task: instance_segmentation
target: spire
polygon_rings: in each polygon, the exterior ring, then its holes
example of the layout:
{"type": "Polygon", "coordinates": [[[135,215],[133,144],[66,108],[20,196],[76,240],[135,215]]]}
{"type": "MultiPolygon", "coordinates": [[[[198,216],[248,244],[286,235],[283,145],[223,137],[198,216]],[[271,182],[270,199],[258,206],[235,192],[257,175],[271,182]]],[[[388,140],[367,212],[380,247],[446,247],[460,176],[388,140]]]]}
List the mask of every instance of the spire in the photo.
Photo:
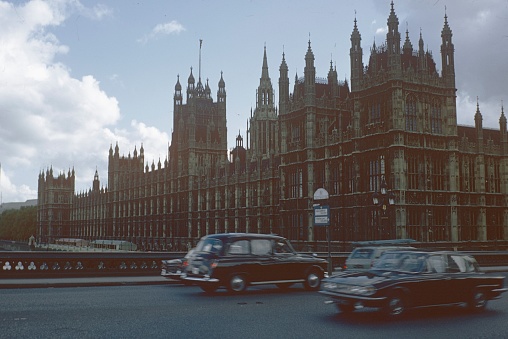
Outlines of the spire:
{"type": "Polygon", "coordinates": [[[398,30],[399,22],[397,15],[395,14],[394,5],[393,1],[391,1],[391,9],[389,17],[387,21],[388,29],[386,40],[387,42],[387,49],[389,58],[388,62],[390,67],[395,68],[400,64],[400,43],[401,39],[400,34],[398,30]]]}
{"type": "Polygon", "coordinates": [[[266,46],[265,44],[264,48],[262,68],[262,72],[257,92],[257,102],[256,107],[273,107],[273,90],[270,77],[269,77],[267,61],[266,46]]]}
{"type": "Polygon", "coordinates": [[[193,67],[191,67],[190,70],[190,74],[188,79],[188,83],[189,87],[191,84],[193,89],[194,86],[193,86],[195,83],[195,79],[193,75],[193,67]]]}
{"type": "Polygon", "coordinates": [[[452,32],[448,24],[447,16],[445,7],[444,25],[441,33],[442,41],[441,47],[442,67],[442,75],[446,80],[450,87],[455,87],[455,82],[454,59],[454,46],[452,42],[452,32]]]}
{"type": "Polygon", "coordinates": [[[217,102],[225,104],[226,102],[226,96],[225,83],[223,77],[223,73],[221,70],[221,77],[218,84],[217,98],[217,102]]]}
{"type": "Polygon", "coordinates": [[[482,119],[483,121],[482,115],[479,108],[479,101],[477,96],[477,108],[474,119],[475,119],[475,125],[477,129],[478,130],[482,129],[482,119]]]}
{"type": "Polygon", "coordinates": [[[279,107],[281,115],[286,113],[286,105],[289,100],[289,86],[288,67],[285,59],[284,46],[283,48],[282,59],[281,64],[279,68],[279,107]]]}
{"type": "Polygon", "coordinates": [[[179,73],[177,76],[177,82],[175,86],[175,90],[176,92],[181,91],[182,88],[179,80],[179,73]]]}
{"type": "Polygon", "coordinates": [[[361,36],[358,30],[357,23],[356,14],[355,10],[354,26],[353,31],[351,35],[350,42],[351,40],[350,55],[351,79],[351,91],[354,91],[360,88],[360,83],[363,76],[363,62],[362,58],[363,54],[361,46],[361,36]]]}
{"type": "Polygon", "coordinates": [[[404,54],[408,54],[411,55],[413,48],[413,47],[410,41],[409,37],[409,33],[407,27],[406,29],[406,37],[403,48],[404,54]]]}
{"type": "Polygon", "coordinates": [[[501,133],[506,133],[507,124],[507,120],[505,115],[504,112],[503,102],[501,105],[501,115],[499,120],[501,131],[501,133]]]}
{"type": "Polygon", "coordinates": [[[267,62],[266,48],[266,44],[265,43],[264,50],[263,60],[262,71],[262,79],[269,79],[268,67],[267,62]]]}
{"type": "Polygon", "coordinates": [[[314,55],[311,48],[311,42],[309,36],[308,47],[307,52],[305,58],[306,65],[304,71],[304,76],[305,80],[304,87],[305,103],[308,105],[314,105],[315,97],[315,72],[314,59],[314,55]]]}

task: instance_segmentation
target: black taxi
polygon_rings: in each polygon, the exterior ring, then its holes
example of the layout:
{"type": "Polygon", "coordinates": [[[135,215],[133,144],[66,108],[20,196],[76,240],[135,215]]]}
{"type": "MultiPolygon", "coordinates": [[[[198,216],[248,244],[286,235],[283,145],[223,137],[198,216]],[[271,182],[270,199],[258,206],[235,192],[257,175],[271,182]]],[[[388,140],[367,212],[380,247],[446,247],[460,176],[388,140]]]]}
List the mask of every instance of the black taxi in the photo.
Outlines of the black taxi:
{"type": "Polygon", "coordinates": [[[188,262],[181,278],[199,286],[206,292],[214,292],[220,287],[225,287],[232,292],[241,292],[251,285],[274,284],[281,288],[286,288],[296,283],[302,283],[307,290],[318,290],[326,273],[327,261],[316,256],[297,253],[293,248],[288,240],[283,237],[275,235],[250,233],[224,233],[208,235],[201,238],[188,262]]]}

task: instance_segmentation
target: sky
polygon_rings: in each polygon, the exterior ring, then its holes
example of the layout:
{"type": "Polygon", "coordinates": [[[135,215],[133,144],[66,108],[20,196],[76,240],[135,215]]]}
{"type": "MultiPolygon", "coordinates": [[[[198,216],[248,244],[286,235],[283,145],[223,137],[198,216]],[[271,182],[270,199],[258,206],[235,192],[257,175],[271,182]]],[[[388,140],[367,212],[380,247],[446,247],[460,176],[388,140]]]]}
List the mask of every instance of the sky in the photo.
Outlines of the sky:
{"type": "MultiPolygon", "coordinates": [[[[203,84],[208,80],[214,102],[222,72],[227,94],[228,148],[233,148],[237,134],[244,136],[250,114],[256,103],[256,92],[261,74],[264,46],[267,52],[269,72],[278,102],[278,76],[283,52],[289,69],[291,89],[296,75],[302,76],[309,39],[315,58],[316,76],[325,78],[332,61],[340,80],[350,80],[349,48],[355,17],[362,38],[363,60],[367,63],[373,43],[379,46],[385,42],[391,0],[276,0],[205,0],[185,1],[163,0],[58,0],[0,1],[0,202],[21,202],[37,198],[38,174],[52,168],[54,176],[75,169],[77,194],[91,189],[95,170],[99,175],[101,186],[107,187],[108,150],[118,144],[121,155],[127,156],[143,145],[145,152],[145,162],[150,165],[167,159],[173,124],[173,94],[178,75],[184,92],[191,68],[197,80],[200,71],[203,84]]],[[[483,128],[498,129],[503,100],[508,101],[508,0],[393,0],[403,44],[406,30],[415,50],[421,33],[427,50],[432,52],[439,71],[441,67],[440,43],[445,13],[454,35],[458,124],[473,126],[477,103],[483,116],[483,128]]]]}

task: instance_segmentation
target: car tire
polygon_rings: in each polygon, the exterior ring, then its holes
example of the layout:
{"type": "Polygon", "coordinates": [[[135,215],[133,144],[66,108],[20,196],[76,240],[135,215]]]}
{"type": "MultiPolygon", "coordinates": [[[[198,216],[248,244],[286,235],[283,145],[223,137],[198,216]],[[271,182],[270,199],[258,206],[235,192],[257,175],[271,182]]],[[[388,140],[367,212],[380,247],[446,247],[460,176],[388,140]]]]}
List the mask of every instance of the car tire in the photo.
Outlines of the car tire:
{"type": "Polygon", "coordinates": [[[485,309],[487,304],[487,297],[485,293],[485,292],[480,289],[474,289],[471,294],[470,299],[468,303],[468,308],[474,311],[480,311],[485,309]]]}
{"type": "Polygon", "coordinates": [[[406,299],[402,292],[394,291],[387,299],[387,301],[383,311],[388,317],[395,318],[402,317],[406,312],[406,299]]]}
{"type": "Polygon", "coordinates": [[[204,292],[209,293],[213,293],[218,289],[218,285],[214,284],[208,284],[206,285],[201,285],[200,287],[204,292]]]}
{"type": "Polygon", "coordinates": [[[310,271],[309,271],[306,277],[304,282],[304,286],[306,290],[315,291],[319,289],[321,282],[322,276],[318,270],[314,269],[310,271]]]}
{"type": "Polygon", "coordinates": [[[237,293],[244,292],[247,287],[248,282],[245,276],[240,274],[234,274],[230,277],[228,285],[228,289],[230,292],[237,293]]]}

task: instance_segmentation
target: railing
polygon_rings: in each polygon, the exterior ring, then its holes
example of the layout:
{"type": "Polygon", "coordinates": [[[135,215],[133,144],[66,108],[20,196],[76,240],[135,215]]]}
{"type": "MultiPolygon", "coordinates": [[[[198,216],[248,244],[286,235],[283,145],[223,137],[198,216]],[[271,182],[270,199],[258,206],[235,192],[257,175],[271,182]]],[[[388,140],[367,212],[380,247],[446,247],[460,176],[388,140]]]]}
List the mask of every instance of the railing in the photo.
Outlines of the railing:
{"type": "MultiPolygon", "coordinates": [[[[35,252],[0,252],[0,279],[7,278],[50,278],[73,277],[126,276],[159,275],[161,270],[161,260],[181,258],[186,254],[182,252],[103,252],[99,253],[73,252],[35,252]]],[[[508,266],[508,251],[470,251],[465,253],[473,254],[482,267],[497,266],[508,266]]],[[[336,268],[341,268],[350,252],[331,252],[332,266],[336,268]]],[[[328,259],[328,252],[317,252],[316,256],[328,259]]]]}
{"type": "Polygon", "coordinates": [[[175,252],[164,253],[162,252],[57,252],[33,251],[31,252],[0,252],[0,278],[21,278],[62,277],[97,276],[127,276],[156,275],[160,274],[161,268],[161,261],[164,259],[172,259],[184,257],[185,253],[175,252]]]}

